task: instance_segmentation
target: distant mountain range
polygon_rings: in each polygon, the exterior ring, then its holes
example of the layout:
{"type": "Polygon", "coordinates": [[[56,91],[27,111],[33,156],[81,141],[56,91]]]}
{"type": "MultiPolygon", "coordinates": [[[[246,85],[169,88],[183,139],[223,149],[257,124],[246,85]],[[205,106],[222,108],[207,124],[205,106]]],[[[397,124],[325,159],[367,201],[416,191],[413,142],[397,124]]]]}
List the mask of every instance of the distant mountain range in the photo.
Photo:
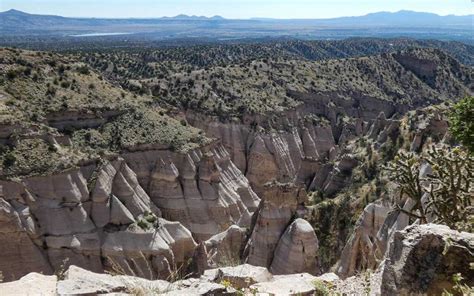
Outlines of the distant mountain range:
{"type": "MultiPolygon", "coordinates": [[[[263,18],[241,19],[226,19],[220,16],[208,17],[182,14],[174,17],[113,19],[107,18],[73,18],[50,15],[41,15],[31,14],[12,9],[4,12],[0,12],[0,34],[6,36],[22,36],[26,35],[43,36],[66,36],[95,33],[104,34],[114,34],[119,33],[136,34],[151,33],[160,38],[177,37],[201,37],[216,36],[224,38],[283,36],[299,37],[304,36],[311,36],[324,30],[339,30],[360,31],[347,36],[375,36],[380,37],[387,33],[391,37],[399,35],[410,36],[413,32],[417,34],[421,33],[427,36],[432,33],[445,35],[449,37],[451,32],[457,36],[468,39],[472,35],[473,15],[459,16],[452,15],[442,16],[431,13],[408,11],[371,13],[363,16],[343,17],[328,19],[269,19],[263,18]],[[372,30],[365,32],[359,30],[372,30]]],[[[331,33],[322,35],[332,37],[331,33]]],[[[345,32],[338,31],[339,36],[345,32]]]]}
{"type": "Polygon", "coordinates": [[[198,16],[194,15],[190,16],[183,14],[178,15],[173,17],[163,17],[158,19],[167,20],[165,19],[172,20],[224,20],[226,19],[221,16],[218,16],[218,15],[210,17],[202,16],[198,16]]]}
{"type": "Polygon", "coordinates": [[[422,24],[430,26],[445,25],[471,25],[471,22],[474,15],[465,15],[461,16],[453,15],[441,16],[433,13],[409,11],[410,10],[402,10],[397,12],[384,12],[386,11],[371,13],[361,16],[351,16],[323,19],[285,19],[263,18],[252,18],[253,20],[268,21],[308,21],[324,23],[355,24],[371,24],[386,25],[390,26],[403,24],[405,25],[422,24]]]}

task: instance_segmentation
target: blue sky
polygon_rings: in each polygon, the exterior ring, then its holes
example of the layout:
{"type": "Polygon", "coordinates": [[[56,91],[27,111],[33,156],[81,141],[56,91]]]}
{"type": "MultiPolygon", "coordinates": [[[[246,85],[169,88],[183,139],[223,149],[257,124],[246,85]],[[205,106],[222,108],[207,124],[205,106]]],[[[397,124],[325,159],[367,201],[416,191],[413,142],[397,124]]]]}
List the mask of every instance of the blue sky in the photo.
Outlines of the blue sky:
{"type": "Polygon", "coordinates": [[[127,0],[0,0],[0,11],[8,10],[12,8],[32,13],[45,14],[53,14],[67,16],[96,17],[149,17],[172,16],[182,13],[192,15],[203,15],[208,16],[219,15],[229,18],[267,17],[278,18],[322,18],[363,15],[371,12],[386,11],[410,10],[432,12],[443,15],[450,14],[462,15],[471,14],[474,3],[469,0],[127,0]]]}

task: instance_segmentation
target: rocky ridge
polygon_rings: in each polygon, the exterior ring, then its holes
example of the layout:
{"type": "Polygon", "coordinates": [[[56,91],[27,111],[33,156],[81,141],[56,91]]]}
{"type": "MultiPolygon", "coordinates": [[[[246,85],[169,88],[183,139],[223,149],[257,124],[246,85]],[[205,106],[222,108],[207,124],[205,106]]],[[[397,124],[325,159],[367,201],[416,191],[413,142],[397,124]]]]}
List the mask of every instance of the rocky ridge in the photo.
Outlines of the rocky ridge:
{"type": "Polygon", "coordinates": [[[72,265],[60,278],[31,273],[14,282],[0,284],[0,287],[5,294],[27,295],[28,291],[60,295],[107,294],[120,293],[126,295],[147,294],[174,295],[306,295],[338,293],[376,295],[399,295],[399,293],[438,293],[451,289],[450,276],[464,268],[465,274],[469,275],[468,284],[472,285],[474,277],[469,268],[469,260],[473,258],[474,236],[469,233],[453,231],[442,225],[429,224],[425,225],[415,225],[395,233],[394,239],[389,248],[389,257],[375,273],[350,278],[343,280],[333,273],[326,273],[320,276],[313,276],[307,273],[297,273],[285,275],[274,275],[265,268],[245,264],[232,267],[226,267],[207,270],[201,277],[170,282],[162,280],[151,280],[121,275],[97,274],[72,265]],[[17,294],[17,290],[21,285],[23,294],[17,294]],[[434,260],[426,260],[425,256],[432,256],[434,260]]]}

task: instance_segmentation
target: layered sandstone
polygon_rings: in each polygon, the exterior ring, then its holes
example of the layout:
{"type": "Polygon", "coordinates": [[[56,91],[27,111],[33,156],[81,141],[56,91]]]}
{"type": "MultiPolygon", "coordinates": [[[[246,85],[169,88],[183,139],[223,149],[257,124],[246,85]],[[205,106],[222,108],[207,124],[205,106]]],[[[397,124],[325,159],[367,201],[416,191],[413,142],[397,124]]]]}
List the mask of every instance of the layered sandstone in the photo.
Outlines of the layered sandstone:
{"type": "Polygon", "coordinates": [[[244,175],[232,162],[228,153],[221,145],[215,144],[185,154],[173,153],[167,150],[135,151],[122,155],[130,167],[137,175],[140,184],[149,194],[151,200],[161,211],[164,218],[173,221],[178,221],[191,231],[194,237],[199,241],[207,240],[212,236],[225,230],[232,225],[249,226],[251,214],[256,210],[260,199],[253,191],[244,175]]]}
{"type": "Polygon", "coordinates": [[[285,274],[304,273],[304,272],[315,275],[320,273],[318,258],[318,240],[312,226],[304,219],[298,218],[289,225],[281,237],[275,250],[274,257],[269,270],[274,274],[285,274]]]}
{"type": "Polygon", "coordinates": [[[205,242],[207,260],[211,267],[217,267],[217,266],[237,264],[240,263],[242,253],[247,233],[246,229],[238,226],[237,225],[233,225],[223,232],[220,233],[213,236],[205,242]]]}
{"type": "Polygon", "coordinates": [[[274,252],[280,238],[284,232],[296,211],[299,204],[303,203],[306,198],[306,192],[302,191],[296,186],[292,184],[271,183],[266,185],[266,190],[259,207],[255,215],[251,230],[251,234],[246,244],[245,251],[245,262],[254,265],[268,267],[271,265],[274,256],[274,252]]]}
{"type": "Polygon", "coordinates": [[[346,244],[342,252],[340,261],[337,269],[338,275],[345,277],[354,275],[358,271],[368,269],[375,269],[385,254],[380,252],[377,242],[377,233],[381,228],[391,208],[390,203],[386,202],[384,203],[372,203],[366,206],[357,223],[354,231],[349,240],[346,244]]]}
{"type": "Polygon", "coordinates": [[[259,196],[264,194],[266,183],[276,181],[283,183],[309,183],[321,165],[320,161],[328,159],[330,150],[335,147],[334,135],[330,125],[322,123],[313,123],[309,120],[304,120],[306,112],[292,111],[284,114],[274,122],[270,123],[267,118],[260,116],[246,118],[241,122],[220,122],[219,120],[188,112],[187,118],[195,126],[205,130],[208,136],[220,139],[235,165],[243,172],[254,190],[259,196]],[[265,128],[254,128],[256,123],[260,124],[265,128]]]}
{"type": "MultiPolygon", "coordinates": [[[[0,234],[4,242],[0,269],[7,275],[6,281],[16,279],[29,272],[37,271],[49,274],[65,265],[73,264],[96,272],[117,269],[121,272],[151,279],[164,278],[194,255],[197,244],[194,240],[203,241],[226,230],[233,225],[250,226],[250,219],[258,204],[259,198],[250,187],[246,178],[234,165],[225,149],[216,143],[187,153],[178,153],[167,150],[148,149],[154,147],[136,147],[118,159],[89,164],[54,175],[29,177],[16,182],[1,181],[0,218],[0,234]]],[[[236,239],[241,241],[237,248],[230,247],[231,257],[238,257],[244,233],[240,233],[236,239]]],[[[224,255],[224,251],[215,249],[219,242],[214,242],[212,252],[219,262],[224,255]]],[[[237,241],[231,240],[222,244],[230,245],[237,241]]]]}
{"type": "Polygon", "coordinates": [[[51,176],[42,176],[27,178],[19,182],[1,182],[2,201],[2,220],[6,222],[1,227],[6,243],[1,245],[5,250],[1,253],[2,271],[6,276],[6,280],[15,279],[33,270],[48,274],[72,264],[97,272],[118,268],[126,273],[151,278],[168,275],[175,264],[180,264],[190,257],[196,245],[189,231],[177,222],[170,222],[160,218],[160,212],[139,184],[135,174],[124,161],[120,159],[98,165],[90,165],[51,176]],[[137,222],[149,216],[156,220],[152,227],[144,228],[137,222]]]}

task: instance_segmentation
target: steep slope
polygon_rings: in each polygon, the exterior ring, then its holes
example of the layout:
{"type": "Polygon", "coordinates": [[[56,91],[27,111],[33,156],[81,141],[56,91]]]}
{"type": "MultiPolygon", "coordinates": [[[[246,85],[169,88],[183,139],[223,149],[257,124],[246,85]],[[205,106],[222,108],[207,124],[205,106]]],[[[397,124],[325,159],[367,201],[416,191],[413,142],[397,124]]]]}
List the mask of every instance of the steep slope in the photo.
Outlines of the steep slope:
{"type": "MultiPolygon", "coordinates": [[[[274,59],[313,61],[378,55],[413,48],[436,48],[444,51],[466,65],[474,65],[474,47],[465,43],[455,42],[446,42],[435,40],[420,40],[403,38],[389,39],[365,38],[352,38],[341,40],[307,41],[300,40],[282,41],[273,41],[225,43],[225,42],[197,45],[166,46],[160,43],[147,43],[148,46],[144,46],[140,43],[124,48],[119,43],[114,46],[113,40],[103,45],[96,40],[89,42],[85,40],[79,44],[75,43],[72,47],[65,42],[62,45],[60,41],[49,46],[61,45],[55,50],[67,50],[81,54],[83,61],[100,71],[109,79],[126,85],[126,79],[143,79],[170,75],[176,72],[204,69],[218,66],[225,67],[232,65],[246,65],[255,60],[274,59]]],[[[48,47],[48,42],[42,46],[48,47]]]]}
{"type": "Polygon", "coordinates": [[[441,51],[432,49],[413,49],[390,54],[349,59],[343,59],[314,62],[278,59],[272,60],[257,60],[241,65],[222,67],[172,74],[161,79],[141,80],[141,84],[148,85],[152,93],[171,104],[224,117],[238,117],[249,114],[265,114],[293,109],[299,103],[331,99],[348,101],[344,104],[337,102],[336,107],[352,107],[353,110],[344,110],[350,117],[375,118],[380,111],[396,112],[394,105],[406,105],[411,108],[438,102],[451,98],[463,96],[472,91],[472,69],[461,64],[441,51]],[[380,107],[370,115],[363,113],[374,100],[377,105],[386,105],[385,110],[380,107]],[[362,110],[355,114],[360,105],[362,110]]]}
{"type": "Polygon", "coordinates": [[[409,110],[462,97],[473,92],[472,77],[473,71],[439,50],[429,49],[414,49],[378,56],[317,62],[274,60],[253,61],[248,65],[219,67],[175,74],[162,79],[153,79],[141,81],[144,85],[148,84],[154,93],[167,103],[184,110],[189,123],[206,131],[207,135],[220,139],[235,163],[245,174],[256,191],[261,194],[265,183],[271,181],[304,183],[311,190],[320,190],[330,195],[344,187],[344,174],[349,174],[354,165],[350,158],[343,159],[343,145],[349,139],[378,131],[376,125],[393,116],[398,117],[409,110]],[[330,166],[328,160],[339,162],[330,166]]]}
{"type": "Polygon", "coordinates": [[[8,49],[1,49],[1,71],[0,89],[1,99],[0,213],[1,269],[7,281],[16,279],[32,271],[50,274],[72,264],[98,272],[109,271],[121,272],[151,279],[166,278],[178,270],[185,272],[199,242],[227,229],[231,225],[249,226],[252,213],[257,207],[259,199],[250,187],[247,180],[231,161],[225,149],[216,141],[208,138],[198,129],[188,126],[185,120],[168,116],[163,109],[151,106],[149,99],[131,94],[102,80],[100,76],[72,58],[59,55],[8,49]]]}

